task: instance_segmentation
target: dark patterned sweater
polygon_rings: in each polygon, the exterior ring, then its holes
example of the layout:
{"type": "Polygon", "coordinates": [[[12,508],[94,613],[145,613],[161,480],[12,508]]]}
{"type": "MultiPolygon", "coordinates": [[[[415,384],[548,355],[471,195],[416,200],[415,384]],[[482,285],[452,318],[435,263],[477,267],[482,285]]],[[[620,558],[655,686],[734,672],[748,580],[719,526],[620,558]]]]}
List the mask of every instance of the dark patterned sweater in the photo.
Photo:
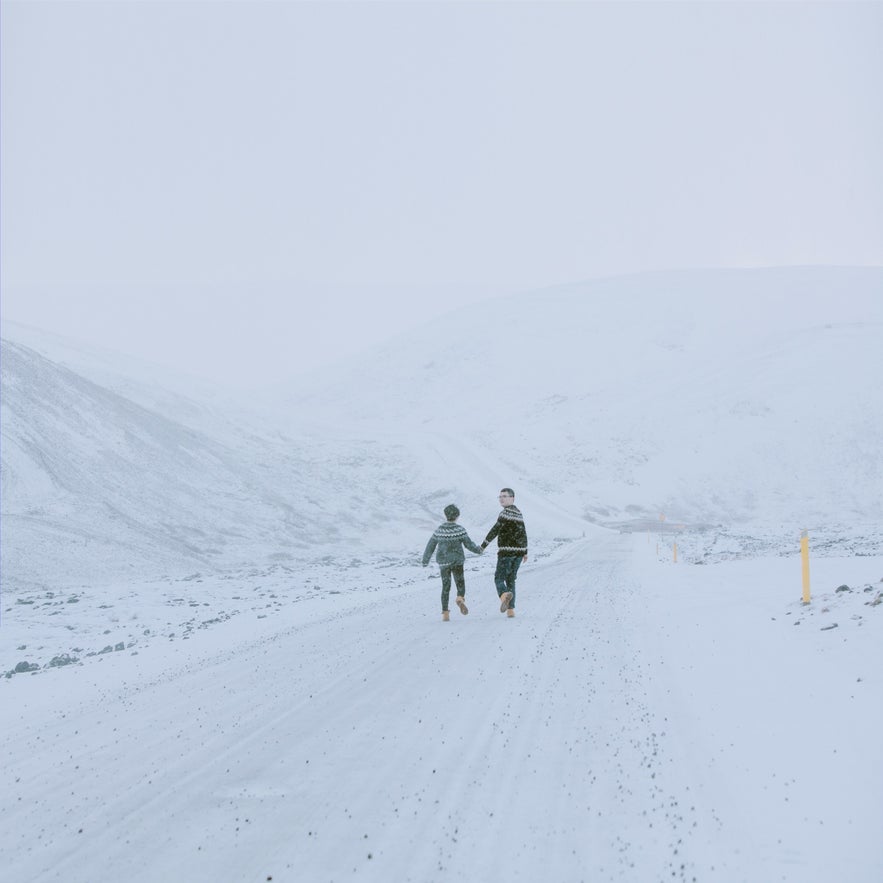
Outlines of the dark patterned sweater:
{"type": "Polygon", "coordinates": [[[434,551],[438,548],[436,559],[440,566],[463,564],[465,557],[462,546],[479,555],[482,550],[470,539],[465,529],[454,522],[445,522],[435,530],[426,547],[423,557],[423,565],[426,566],[431,558],[434,551]]]}
{"type": "Polygon", "coordinates": [[[522,512],[514,505],[509,505],[503,509],[494,525],[481,545],[483,550],[496,536],[498,544],[498,555],[509,556],[525,556],[528,552],[528,540],[522,512]]]}

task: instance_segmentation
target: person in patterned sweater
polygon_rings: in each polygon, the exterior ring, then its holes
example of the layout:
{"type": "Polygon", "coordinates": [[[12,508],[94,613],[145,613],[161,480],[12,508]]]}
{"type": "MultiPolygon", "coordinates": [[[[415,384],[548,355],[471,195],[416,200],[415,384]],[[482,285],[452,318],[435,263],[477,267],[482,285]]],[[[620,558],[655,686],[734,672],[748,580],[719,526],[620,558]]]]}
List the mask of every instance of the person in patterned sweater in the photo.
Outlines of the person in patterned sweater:
{"type": "Polygon", "coordinates": [[[442,583],[441,601],[443,621],[449,621],[448,605],[452,574],[457,588],[456,602],[462,614],[468,614],[468,609],[465,603],[464,547],[477,554],[481,554],[483,550],[472,541],[464,528],[455,522],[461,513],[456,505],[451,504],[445,507],[444,512],[447,520],[434,531],[424,551],[422,563],[424,567],[428,565],[433,553],[437,549],[436,559],[439,565],[442,583]]]}
{"type": "Polygon", "coordinates": [[[517,572],[521,564],[528,556],[528,543],[526,530],[522,513],[514,504],[515,494],[511,488],[502,488],[499,497],[499,502],[503,509],[494,525],[481,545],[482,551],[496,537],[498,544],[498,556],[494,579],[498,596],[501,602],[500,611],[506,613],[508,617],[514,617],[517,572]]]}

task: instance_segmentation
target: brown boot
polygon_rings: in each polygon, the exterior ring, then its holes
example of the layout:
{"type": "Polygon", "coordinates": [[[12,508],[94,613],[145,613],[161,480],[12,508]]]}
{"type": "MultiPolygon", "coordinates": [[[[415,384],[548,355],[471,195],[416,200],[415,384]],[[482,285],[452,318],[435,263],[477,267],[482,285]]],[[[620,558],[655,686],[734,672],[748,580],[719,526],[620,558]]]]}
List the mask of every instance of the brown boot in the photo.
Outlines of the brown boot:
{"type": "Polygon", "coordinates": [[[446,610],[442,612],[442,618],[445,622],[449,621],[449,611],[446,610]]]}
{"type": "Polygon", "coordinates": [[[512,618],[515,616],[515,612],[513,608],[509,608],[506,612],[507,612],[507,617],[512,618]]]}
{"type": "Polygon", "coordinates": [[[512,592],[505,591],[500,596],[501,605],[500,606],[500,612],[505,612],[509,609],[509,604],[512,598],[512,592]]]}
{"type": "Polygon", "coordinates": [[[466,606],[464,597],[459,594],[456,598],[456,602],[460,610],[461,614],[465,615],[469,613],[467,606],[466,606]]]}

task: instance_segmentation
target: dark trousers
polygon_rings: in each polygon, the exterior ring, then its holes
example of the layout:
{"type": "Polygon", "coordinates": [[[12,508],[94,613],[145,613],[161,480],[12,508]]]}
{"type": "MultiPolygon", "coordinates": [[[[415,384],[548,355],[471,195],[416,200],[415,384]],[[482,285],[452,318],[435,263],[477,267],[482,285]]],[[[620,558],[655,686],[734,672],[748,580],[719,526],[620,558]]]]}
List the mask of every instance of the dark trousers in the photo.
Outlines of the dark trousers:
{"type": "Polygon", "coordinates": [[[454,564],[452,565],[440,565],[440,571],[442,583],[442,591],[441,595],[442,611],[448,611],[448,607],[451,584],[451,579],[452,573],[457,589],[457,594],[461,596],[465,596],[465,583],[464,568],[462,564],[454,564]]]}
{"type": "Polygon", "coordinates": [[[497,561],[494,579],[498,596],[502,596],[504,592],[512,592],[512,597],[509,603],[509,607],[514,609],[515,605],[516,579],[517,573],[524,556],[517,555],[513,556],[507,555],[499,555],[497,561]]]}

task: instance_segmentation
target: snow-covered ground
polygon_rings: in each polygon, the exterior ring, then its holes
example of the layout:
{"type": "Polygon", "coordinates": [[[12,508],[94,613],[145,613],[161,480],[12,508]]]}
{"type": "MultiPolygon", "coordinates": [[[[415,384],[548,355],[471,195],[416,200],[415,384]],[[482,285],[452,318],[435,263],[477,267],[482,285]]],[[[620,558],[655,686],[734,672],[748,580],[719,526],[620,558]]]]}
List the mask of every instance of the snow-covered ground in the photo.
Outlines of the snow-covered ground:
{"type": "Polygon", "coordinates": [[[699,880],[876,881],[883,878],[883,758],[878,749],[883,713],[883,383],[883,271],[795,270],[652,275],[518,296],[442,320],[337,372],[256,394],[246,406],[126,363],[5,323],[2,359],[2,590],[0,612],[0,725],[6,759],[0,775],[0,868],[14,881],[192,880],[699,880]],[[446,503],[456,501],[472,539],[481,539],[496,517],[496,492],[513,484],[532,541],[513,620],[500,615],[493,587],[494,552],[466,559],[468,614],[441,623],[437,567],[420,568],[420,554],[446,503]],[[813,602],[802,604],[798,539],[809,528],[813,602]]]}
{"type": "MultiPolygon", "coordinates": [[[[603,534],[573,541],[521,570],[517,618],[501,617],[492,584],[493,560],[471,559],[466,573],[470,615],[440,622],[437,575],[411,562],[364,569],[239,574],[227,582],[194,579],[151,594],[132,585],[106,610],[59,604],[70,624],[126,643],[125,649],[89,657],[61,669],[16,675],[4,682],[0,860],[11,880],[112,880],[497,880],[878,880],[883,864],[880,830],[883,769],[878,748],[883,691],[883,558],[828,558],[814,561],[815,599],[802,606],[798,559],[756,559],[697,567],[659,561],[653,537],[603,534]]],[[[4,632],[19,635],[17,612],[7,616],[4,632]]],[[[34,659],[34,644],[17,654],[34,659]]]]}

